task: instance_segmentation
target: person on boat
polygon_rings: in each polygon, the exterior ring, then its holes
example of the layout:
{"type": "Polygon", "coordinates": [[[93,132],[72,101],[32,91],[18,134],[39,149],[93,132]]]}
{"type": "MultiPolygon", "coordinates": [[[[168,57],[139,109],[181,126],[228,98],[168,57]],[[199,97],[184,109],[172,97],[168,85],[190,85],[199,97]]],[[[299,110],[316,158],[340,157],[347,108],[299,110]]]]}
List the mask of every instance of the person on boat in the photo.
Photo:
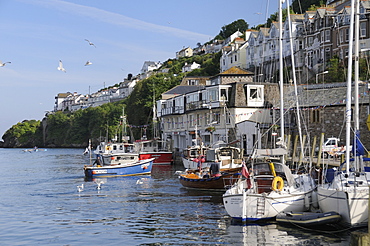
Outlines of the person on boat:
{"type": "Polygon", "coordinates": [[[312,178],[314,179],[317,184],[321,184],[322,182],[322,167],[321,169],[320,165],[316,165],[316,167],[312,168],[311,173],[312,178]]]}
{"type": "Polygon", "coordinates": [[[205,162],[205,156],[204,155],[200,155],[198,158],[197,166],[199,171],[200,173],[202,169],[202,163],[205,162]]]}
{"type": "Polygon", "coordinates": [[[99,156],[98,155],[94,163],[93,162],[94,167],[95,165],[99,167],[103,166],[103,164],[101,160],[101,157],[99,156]]]}
{"type": "Polygon", "coordinates": [[[220,167],[219,162],[218,160],[214,160],[216,161],[210,165],[210,171],[211,177],[216,177],[221,175],[220,172],[220,167]]]}

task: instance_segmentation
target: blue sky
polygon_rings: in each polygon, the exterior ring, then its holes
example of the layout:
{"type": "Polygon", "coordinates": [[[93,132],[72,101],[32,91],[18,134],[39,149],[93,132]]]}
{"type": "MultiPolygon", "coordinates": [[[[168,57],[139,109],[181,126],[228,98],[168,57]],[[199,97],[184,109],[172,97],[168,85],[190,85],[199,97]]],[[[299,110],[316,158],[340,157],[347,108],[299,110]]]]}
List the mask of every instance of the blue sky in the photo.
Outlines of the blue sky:
{"type": "Polygon", "coordinates": [[[189,0],[185,1],[167,0],[150,1],[146,0],[135,1],[91,0],[0,0],[1,31],[0,46],[0,61],[5,62],[12,62],[0,68],[0,137],[13,125],[24,120],[41,120],[47,111],[53,110],[56,94],[63,92],[75,92],[86,94],[97,91],[105,86],[117,84],[130,73],[135,75],[139,73],[144,61],[165,61],[170,58],[174,58],[176,53],[184,47],[196,47],[197,42],[204,43],[215,37],[224,26],[242,18],[252,27],[265,22],[266,18],[278,11],[278,0],[237,0],[229,2],[218,0],[189,0]],[[59,60],[62,60],[66,73],[57,70],[59,60]],[[96,47],[89,45],[85,39],[90,40],[96,47]],[[93,62],[91,66],[84,66],[87,61],[93,62]]]}

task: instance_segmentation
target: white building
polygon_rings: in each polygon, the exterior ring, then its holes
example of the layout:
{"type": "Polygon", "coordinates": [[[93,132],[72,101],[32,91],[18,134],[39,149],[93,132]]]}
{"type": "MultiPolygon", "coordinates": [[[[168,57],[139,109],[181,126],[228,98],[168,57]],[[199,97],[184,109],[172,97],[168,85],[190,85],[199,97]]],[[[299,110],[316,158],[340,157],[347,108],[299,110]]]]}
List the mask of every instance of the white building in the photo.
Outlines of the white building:
{"type": "Polygon", "coordinates": [[[184,63],[186,64],[182,67],[182,71],[183,73],[193,71],[191,70],[197,69],[201,67],[201,65],[195,62],[191,63],[193,64],[184,63]]]}

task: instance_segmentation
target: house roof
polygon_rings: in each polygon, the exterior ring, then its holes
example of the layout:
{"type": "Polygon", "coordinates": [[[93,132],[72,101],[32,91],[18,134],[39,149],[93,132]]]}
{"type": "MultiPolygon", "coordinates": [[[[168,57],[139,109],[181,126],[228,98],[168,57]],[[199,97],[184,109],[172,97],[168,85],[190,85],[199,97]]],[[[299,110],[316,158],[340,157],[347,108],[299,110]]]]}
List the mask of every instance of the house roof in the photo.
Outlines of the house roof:
{"type": "Polygon", "coordinates": [[[203,85],[192,86],[186,85],[179,85],[163,93],[162,94],[162,99],[164,95],[175,95],[173,96],[181,95],[196,91],[204,89],[206,87],[203,85]]]}
{"type": "Polygon", "coordinates": [[[219,74],[220,75],[253,75],[254,73],[247,70],[242,69],[236,66],[234,66],[230,68],[219,74]]]}

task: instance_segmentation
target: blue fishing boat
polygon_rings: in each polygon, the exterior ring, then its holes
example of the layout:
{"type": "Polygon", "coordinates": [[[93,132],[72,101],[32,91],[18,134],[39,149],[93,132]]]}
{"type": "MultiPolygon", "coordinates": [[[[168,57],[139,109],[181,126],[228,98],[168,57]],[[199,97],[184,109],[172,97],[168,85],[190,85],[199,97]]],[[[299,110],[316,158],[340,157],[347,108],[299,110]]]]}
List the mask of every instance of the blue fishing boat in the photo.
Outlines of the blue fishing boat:
{"type": "Polygon", "coordinates": [[[84,169],[85,177],[88,178],[99,177],[122,176],[146,175],[151,174],[154,158],[126,163],[106,165],[95,164],[86,166],[85,164],[84,169]]]}

